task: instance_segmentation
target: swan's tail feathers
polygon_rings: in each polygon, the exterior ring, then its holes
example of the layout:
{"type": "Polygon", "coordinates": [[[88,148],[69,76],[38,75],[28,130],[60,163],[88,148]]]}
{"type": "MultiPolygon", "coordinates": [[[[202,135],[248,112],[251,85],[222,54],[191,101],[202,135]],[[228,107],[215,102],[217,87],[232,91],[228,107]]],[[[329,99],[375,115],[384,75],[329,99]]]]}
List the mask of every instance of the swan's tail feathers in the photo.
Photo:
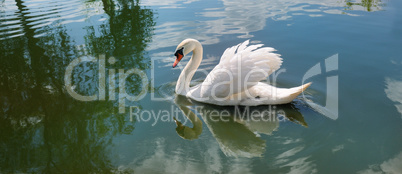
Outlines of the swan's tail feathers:
{"type": "Polygon", "coordinates": [[[291,95],[290,99],[291,98],[293,98],[292,100],[294,99],[300,94],[308,88],[312,83],[313,82],[309,82],[309,83],[304,84],[301,86],[293,88],[294,89],[295,89],[293,93],[289,95],[291,95]]]}
{"type": "Polygon", "coordinates": [[[304,84],[301,86],[302,90],[302,92],[306,90],[312,83],[313,82],[309,82],[309,83],[304,84]]]}

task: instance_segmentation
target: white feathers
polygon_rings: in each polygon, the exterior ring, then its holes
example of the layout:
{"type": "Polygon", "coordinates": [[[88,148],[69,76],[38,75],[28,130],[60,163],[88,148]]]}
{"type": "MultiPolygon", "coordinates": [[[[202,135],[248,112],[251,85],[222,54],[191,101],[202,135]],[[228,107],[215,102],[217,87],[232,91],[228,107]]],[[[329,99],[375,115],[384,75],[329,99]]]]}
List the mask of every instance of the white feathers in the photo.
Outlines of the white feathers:
{"type": "Polygon", "coordinates": [[[203,98],[211,95],[212,92],[215,97],[225,97],[242,92],[255,85],[260,81],[267,78],[271,73],[280,68],[282,61],[279,54],[272,53],[275,49],[268,47],[260,48],[262,44],[246,46],[250,43],[249,42],[248,40],[240,44],[232,47],[225,50],[218,65],[210,72],[205,80],[202,84],[200,93],[203,98]]]}
{"type": "Polygon", "coordinates": [[[242,43],[225,50],[218,65],[209,73],[203,83],[190,88],[189,84],[202,59],[203,49],[201,43],[194,39],[186,39],[178,46],[193,50],[192,57],[180,75],[176,85],[176,93],[193,99],[202,102],[219,105],[245,105],[249,106],[273,104],[283,104],[291,102],[294,99],[312,83],[310,83],[297,87],[288,89],[275,87],[259,81],[266,79],[272,73],[280,68],[282,61],[279,54],[273,53],[276,49],[269,47],[262,47],[262,44],[250,45],[248,40],[242,43]]]}

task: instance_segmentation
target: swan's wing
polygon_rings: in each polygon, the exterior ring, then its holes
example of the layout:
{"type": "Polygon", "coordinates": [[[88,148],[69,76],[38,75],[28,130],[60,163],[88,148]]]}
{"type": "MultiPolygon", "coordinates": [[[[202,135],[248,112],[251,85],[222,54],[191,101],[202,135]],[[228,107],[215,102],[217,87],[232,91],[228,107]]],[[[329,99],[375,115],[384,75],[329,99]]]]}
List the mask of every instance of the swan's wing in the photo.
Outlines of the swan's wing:
{"type": "Polygon", "coordinates": [[[210,72],[202,84],[200,93],[202,97],[216,96],[217,97],[226,97],[246,90],[260,81],[267,78],[271,73],[280,68],[282,61],[279,54],[273,53],[271,52],[276,50],[270,47],[264,47],[260,48],[262,44],[248,46],[249,42],[248,40],[240,44],[232,47],[225,50],[218,65],[210,72]]]}

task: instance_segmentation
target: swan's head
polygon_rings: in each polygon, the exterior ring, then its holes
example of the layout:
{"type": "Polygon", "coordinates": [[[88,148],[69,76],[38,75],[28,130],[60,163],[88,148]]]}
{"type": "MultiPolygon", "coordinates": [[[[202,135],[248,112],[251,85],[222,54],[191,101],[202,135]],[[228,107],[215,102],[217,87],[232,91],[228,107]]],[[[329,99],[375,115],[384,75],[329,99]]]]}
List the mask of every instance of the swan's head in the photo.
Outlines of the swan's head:
{"type": "Polygon", "coordinates": [[[174,56],[175,54],[176,59],[172,67],[176,67],[179,62],[180,62],[183,57],[192,51],[196,48],[196,44],[199,43],[197,40],[193,39],[186,39],[182,41],[177,47],[174,56]]]}

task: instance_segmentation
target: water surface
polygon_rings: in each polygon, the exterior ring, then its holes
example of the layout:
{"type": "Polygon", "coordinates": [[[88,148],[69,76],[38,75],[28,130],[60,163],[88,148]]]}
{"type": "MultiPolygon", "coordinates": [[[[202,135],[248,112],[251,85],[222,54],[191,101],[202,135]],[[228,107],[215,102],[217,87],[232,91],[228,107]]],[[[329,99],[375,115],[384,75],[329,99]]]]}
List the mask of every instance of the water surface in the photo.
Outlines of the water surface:
{"type": "MultiPolygon", "coordinates": [[[[87,1],[42,1],[2,0],[0,4],[0,102],[0,173],[36,172],[101,173],[109,172],[170,173],[363,173],[377,172],[401,173],[402,155],[402,15],[400,11],[402,4],[398,1],[319,1],[314,0],[292,1],[196,1],[156,1],[99,0],[87,1]],[[199,69],[209,71],[219,62],[221,55],[225,49],[249,39],[253,43],[260,43],[275,48],[285,61],[275,82],[279,87],[291,87],[301,85],[308,71],[315,66],[316,75],[305,80],[314,84],[304,93],[288,105],[250,107],[222,107],[198,103],[173,94],[175,84],[181,69],[172,69],[173,53],[178,43],[189,37],[200,40],[204,47],[204,60],[199,69]],[[95,62],[83,62],[72,68],[71,86],[66,86],[65,75],[71,62],[78,58],[87,59],[94,58],[95,62]],[[80,101],[70,95],[69,90],[84,96],[95,96],[95,101],[80,101]],[[144,74],[129,75],[123,85],[119,78],[132,68],[144,74]],[[259,117],[235,115],[246,112],[261,113],[259,117]],[[129,101],[126,96],[142,96],[139,101],[129,101]],[[223,119],[218,119],[215,113],[226,114],[223,119]],[[335,102],[338,107],[330,107],[326,104],[335,102]]],[[[201,82],[206,76],[200,72],[195,75],[194,84],[201,82]]],[[[185,66],[188,58],[179,64],[185,66]]]]}

